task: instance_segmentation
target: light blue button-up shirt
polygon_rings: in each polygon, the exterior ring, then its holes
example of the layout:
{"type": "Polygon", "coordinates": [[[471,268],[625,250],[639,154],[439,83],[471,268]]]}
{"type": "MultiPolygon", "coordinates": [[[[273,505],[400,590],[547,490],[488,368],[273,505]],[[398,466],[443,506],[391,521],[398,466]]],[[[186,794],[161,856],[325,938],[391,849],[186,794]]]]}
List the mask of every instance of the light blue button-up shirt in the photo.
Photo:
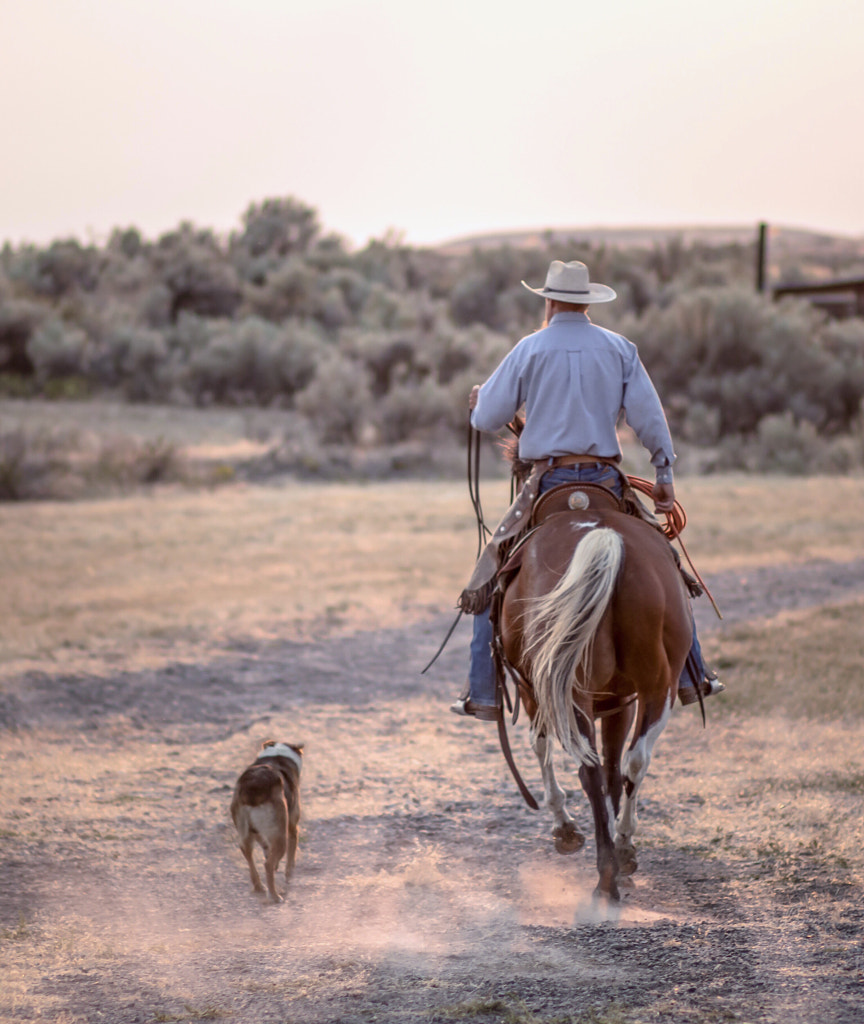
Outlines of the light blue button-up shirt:
{"type": "Polygon", "coordinates": [[[670,479],[675,455],[668,425],[659,397],[639,357],[636,346],[623,337],[592,323],[586,314],[578,312],[558,312],[547,327],[523,338],[482,386],[470,421],[477,430],[496,432],[508,423],[524,403],[527,421],[519,442],[519,456],[531,460],[570,454],[586,454],[620,459],[621,451],[615,427],[621,410],[649,454],[660,478],[670,479]]]}

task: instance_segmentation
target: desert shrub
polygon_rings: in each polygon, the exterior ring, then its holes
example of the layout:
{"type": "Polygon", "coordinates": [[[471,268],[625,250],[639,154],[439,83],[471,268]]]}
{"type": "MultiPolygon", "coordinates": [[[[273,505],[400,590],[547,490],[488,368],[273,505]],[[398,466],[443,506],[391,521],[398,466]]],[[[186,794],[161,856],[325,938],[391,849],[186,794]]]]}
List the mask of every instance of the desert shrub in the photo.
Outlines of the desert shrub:
{"type": "Polygon", "coordinates": [[[358,322],[360,327],[369,330],[396,330],[417,326],[419,311],[417,306],[410,296],[389,291],[380,285],[373,285],[369,290],[361,309],[358,322]]]}
{"type": "Polygon", "coordinates": [[[794,475],[806,474],[815,468],[822,449],[815,427],[807,421],[797,421],[791,413],[764,417],[758,424],[756,440],[756,469],[782,472],[794,475]]]}
{"type": "Polygon", "coordinates": [[[175,324],[165,333],[170,349],[179,353],[181,359],[188,361],[193,354],[205,348],[209,342],[213,332],[213,324],[205,318],[189,312],[181,312],[175,324]]]}
{"type": "Polygon", "coordinates": [[[107,295],[130,302],[155,283],[156,277],[149,253],[149,249],[136,233],[124,232],[123,236],[139,237],[138,248],[119,239],[115,245],[113,237],[105,251],[100,276],[100,286],[97,293],[102,299],[107,295]],[[127,252],[136,252],[134,256],[127,255],[127,252]]]}
{"type": "Polygon", "coordinates": [[[258,286],[249,286],[246,290],[246,300],[252,312],[271,320],[279,322],[289,317],[308,318],[314,316],[319,304],[318,275],[301,257],[289,257],[277,265],[271,273],[261,272],[258,286]]]}
{"type": "MultiPolygon", "coordinates": [[[[523,279],[533,287],[539,287],[545,279],[550,258],[586,259],[585,246],[579,246],[580,252],[574,253],[572,243],[559,244],[553,258],[544,247],[518,249],[507,245],[483,250],[475,250],[461,261],[448,294],[450,315],[454,324],[464,327],[479,324],[517,335],[536,328],[543,320],[543,301],[520,285],[523,279]]],[[[596,270],[592,264],[591,272],[596,278],[596,270]]]]}
{"type": "Polygon", "coordinates": [[[439,294],[447,294],[450,286],[447,276],[447,260],[439,254],[429,251],[416,250],[404,245],[401,238],[397,234],[390,233],[383,238],[370,241],[366,248],[355,254],[351,262],[352,266],[368,282],[382,286],[385,290],[403,293],[413,290],[426,289],[439,294]]]}
{"type": "Polygon", "coordinates": [[[32,362],[38,379],[44,381],[56,377],[66,377],[76,375],[83,375],[88,339],[83,331],[64,323],[58,319],[52,319],[45,322],[34,331],[27,344],[27,354],[32,362]]]}
{"type": "MultiPolygon", "coordinates": [[[[165,284],[157,283],[145,290],[137,304],[137,317],[143,326],[155,329],[163,329],[168,327],[175,318],[174,313],[172,292],[165,284]]],[[[182,308],[179,312],[179,316],[184,316],[182,308]]]]}
{"type": "Polygon", "coordinates": [[[662,395],[686,392],[689,385],[700,377],[715,378],[719,371],[742,371],[759,363],[756,345],[764,320],[769,314],[770,306],[753,294],[744,292],[700,290],[683,296],[666,308],[653,307],[643,318],[631,320],[628,325],[630,339],[637,345],[662,395]]]}
{"type": "Polygon", "coordinates": [[[386,394],[396,382],[419,379],[416,357],[416,341],[403,332],[389,331],[359,331],[343,334],[340,339],[340,347],[345,354],[362,361],[367,371],[370,390],[376,400],[386,394]]]}
{"type": "Polygon", "coordinates": [[[864,432],[859,425],[852,433],[830,438],[826,443],[821,457],[819,469],[823,472],[842,474],[849,474],[861,471],[864,467],[864,432]]]}
{"type": "Polygon", "coordinates": [[[190,355],[185,377],[185,385],[197,401],[258,401],[266,404],[278,397],[288,400],[312,380],[321,343],[317,334],[310,328],[290,322],[281,327],[256,317],[249,317],[236,324],[219,325],[210,330],[203,342],[199,339],[190,355]]]}
{"type": "Polygon", "coordinates": [[[37,383],[32,376],[24,376],[17,374],[8,374],[0,372],[0,396],[11,398],[25,398],[34,397],[39,391],[37,383]]]}
{"type": "Polygon", "coordinates": [[[199,404],[209,404],[213,402],[225,402],[240,389],[241,383],[254,369],[254,364],[250,367],[250,351],[248,347],[245,351],[235,343],[235,336],[230,326],[226,325],[222,330],[216,329],[208,333],[205,344],[192,351],[185,369],[184,382],[186,389],[199,404]]]}
{"type": "Polygon", "coordinates": [[[328,352],[319,364],[314,379],[297,395],[296,404],[297,409],[307,415],[317,430],[322,441],[326,443],[353,443],[361,438],[364,425],[371,421],[372,399],[367,372],[361,363],[338,352],[328,352]]]}
{"type": "Polygon", "coordinates": [[[344,306],[347,310],[352,321],[356,321],[363,307],[371,289],[371,283],[354,269],[349,267],[337,267],[327,274],[327,279],[330,288],[337,288],[341,295],[344,306]]]}
{"type": "Polygon", "coordinates": [[[474,359],[474,355],[469,344],[465,340],[464,335],[447,335],[443,337],[439,336],[435,339],[438,343],[432,349],[430,356],[434,361],[434,365],[438,382],[443,385],[448,384],[456,375],[472,366],[474,359]]]}
{"type": "MultiPolygon", "coordinates": [[[[608,281],[619,291],[619,302],[591,309],[593,319],[635,340],[667,408],[674,435],[694,444],[707,444],[737,465],[795,467],[809,461],[845,469],[860,463],[859,409],[864,398],[864,320],[830,321],[799,300],[776,303],[752,291],[753,245],[686,243],[679,237],[651,247],[590,243],[562,232],[538,237],[532,246],[480,247],[467,254],[411,248],[394,232],[354,252],[336,234],[323,234],[316,210],[289,196],[251,205],[229,243],[187,222],[151,243],[134,228],[117,230],[103,247],[63,239],[45,247],[4,245],[0,253],[0,386],[6,393],[84,395],[95,386],[119,389],[128,399],[289,405],[299,399],[327,439],[397,439],[430,431],[442,422],[462,432],[469,387],[484,380],[519,338],[540,325],[543,303],[519,283],[542,284],[550,258],[583,259],[596,280],[608,281]]],[[[857,246],[812,252],[798,262],[802,270],[843,273],[862,264],[857,246]]],[[[772,252],[788,271],[794,262],[778,250],[772,252]]]]}
{"type": "Polygon", "coordinates": [[[476,374],[480,376],[474,383],[482,382],[497,366],[512,348],[515,340],[504,334],[499,332],[488,330],[478,324],[467,330],[458,334],[455,343],[460,347],[464,346],[472,355],[472,364],[476,374]]]}
{"type": "Polygon", "coordinates": [[[35,367],[28,350],[28,345],[34,332],[46,317],[47,311],[36,303],[20,300],[11,300],[0,303],[0,372],[27,376],[35,373],[35,367]]]}
{"type": "Polygon", "coordinates": [[[320,321],[325,328],[334,331],[352,322],[353,317],[342,292],[339,288],[334,285],[322,293],[316,314],[316,318],[320,321]]]}
{"type": "Polygon", "coordinates": [[[292,197],[268,199],[260,203],[250,204],[243,216],[244,231],[232,239],[232,245],[240,257],[254,258],[271,253],[282,257],[297,253],[305,253],[320,231],[317,210],[292,197]]]}
{"type": "Polygon", "coordinates": [[[796,423],[806,421],[824,433],[848,430],[864,392],[864,363],[860,329],[827,324],[823,316],[803,302],[772,303],[767,298],[739,289],[702,290],[681,296],[665,308],[652,308],[642,319],[629,321],[628,328],[668,408],[674,430],[689,429],[675,410],[686,410],[693,402],[718,412],[720,434],[754,435],[765,418],[791,412],[796,423]]]}
{"type": "Polygon", "coordinates": [[[139,230],[133,226],[128,228],[117,228],[112,231],[107,247],[109,252],[117,253],[127,260],[133,260],[144,250],[144,241],[139,230]]]}
{"type": "Polygon", "coordinates": [[[681,435],[683,439],[694,444],[705,446],[715,444],[720,438],[720,410],[698,401],[688,405],[686,411],[682,417],[681,435]]]}
{"type": "Polygon", "coordinates": [[[857,318],[843,321],[828,321],[820,331],[820,341],[823,348],[833,359],[835,368],[830,382],[826,382],[824,390],[831,403],[827,425],[837,431],[850,430],[860,415],[861,404],[864,399],[864,320],[857,318]]]}
{"type": "Polygon", "coordinates": [[[185,311],[208,317],[231,317],[242,302],[242,292],[236,271],[211,231],[196,229],[192,224],[184,223],[176,230],[161,236],[151,255],[159,280],[171,293],[171,318],[173,322],[185,311]]]}
{"type": "Polygon", "coordinates": [[[81,401],[91,397],[92,389],[87,378],[79,375],[70,375],[68,376],[57,376],[45,381],[41,388],[41,395],[50,400],[62,400],[81,401]]]}
{"type": "Polygon", "coordinates": [[[119,487],[175,481],[184,476],[182,459],[175,444],[161,437],[150,440],[141,440],[127,437],[113,438],[102,445],[92,466],[84,468],[90,483],[100,486],[119,487]]]}
{"type": "Polygon", "coordinates": [[[88,361],[88,374],[100,384],[111,386],[121,385],[124,393],[130,400],[141,401],[152,400],[162,396],[166,389],[163,378],[168,352],[168,345],[162,333],[142,327],[122,326],[110,332],[97,350],[88,361]]]}
{"type": "Polygon", "coordinates": [[[445,386],[463,373],[469,372],[476,384],[483,381],[511,348],[511,344],[508,338],[479,326],[458,330],[449,325],[441,323],[424,341],[424,354],[431,366],[439,383],[445,386]]]}
{"type": "Polygon", "coordinates": [[[376,406],[376,419],[380,424],[382,440],[393,443],[425,435],[431,430],[442,425],[448,425],[451,413],[451,398],[447,390],[428,378],[418,384],[399,384],[389,390],[376,406]]]}
{"type": "Polygon", "coordinates": [[[95,246],[82,247],[76,239],[57,240],[44,249],[33,246],[22,246],[8,270],[10,278],[35,294],[56,300],[74,288],[91,291],[98,285],[101,257],[95,246]]]}
{"type": "Polygon", "coordinates": [[[25,500],[54,496],[58,477],[67,467],[68,438],[55,431],[27,431],[17,427],[5,427],[0,424],[0,501],[25,500]]]}
{"type": "MultiPolygon", "coordinates": [[[[544,318],[544,302],[520,285],[508,288],[498,296],[495,328],[506,332],[515,340],[539,328],[544,318]]],[[[546,275],[539,280],[541,284],[546,275]]]]}
{"type": "Polygon", "coordinates": [[[750,435],[730,435],[721,439],[717,454],[707,468],[720,471],[735,470],[792,475],[804,475],[816,473],[851,473],[864,469],[864,436],[860,433],[832,438],[821,437],[812,423],[798,420],[790,411],[782,414],[766,416],[761,420],[755,433],[750,435]]]}
{"type": "Polygon", "coordinates": [[[491,327],[496,325],[498,317],[498,290],[493,280],[487,274],[476,272],[456,283],[450,299],[450,312],[455,323],[460,326],[465,326],[480,322],[491,327]]]}
{"type": "Polygon", "coordinates": [[[181,311],[190,311],[202,316],[215,317],[231,317],[241,302],[242,294],[233,271],[214,259],[189,256],[184,255],[177,258],[166,270],[163,282],[171,292],[171,317],[174,321],[181,311]]]}

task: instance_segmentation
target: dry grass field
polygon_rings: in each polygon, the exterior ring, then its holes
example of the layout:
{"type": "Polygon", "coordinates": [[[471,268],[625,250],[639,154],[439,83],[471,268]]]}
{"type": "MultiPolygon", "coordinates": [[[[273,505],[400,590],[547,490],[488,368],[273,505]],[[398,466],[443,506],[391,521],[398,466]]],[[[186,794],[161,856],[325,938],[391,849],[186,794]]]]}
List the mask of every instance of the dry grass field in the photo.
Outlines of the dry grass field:
{"type": "MultiPolygon", "coordinates": [[[[0,549],[4,585],[0,594],[2,672],[43,661],[77,667],[104,649],[128,662],[175,655],[178,644],[211,646],[232,637],[303,638],[324,631],[388,627],[451,609],[473,562],[477,536],[464,483],[415,480],[380,484],[313,484],[290,482],[199,491],[168,487],[107,500],[0,505],[0,549]]],[[[701,573],[742,572],[757,566],[799,565],[818,558],[847,563],[864,557],[864,481],[851,478],[801,480],[726,478],[682,479],[677,490],[689,517],[684,540],[701,573]]],[[[491,523],[505,509],[509,494],[507,483],[496,479],[483,485],[484,507],[491,523]]]]}
{"type": "MultiPolygon", "coordinates": [[[[864,480],[681,479],[678,492],[690,518],[684,540],[724,611],[723,624],[697,603],[704,645],[730,688],[710,705],[707,731],[693,709],[678,709],[660,743],[643,793],[639,871],[618,915],[598,917],[591,903],[593,842],[573,858],[558,858],[548,838],[551,821],[522,807],[489,729],[446,713],[465,672],[466,632],[463,626],[429,676],[418,675],[442,637],[477,544],[462,482],[232,485],[208,492],[167,486],[102,500],[0,505],[0,1020],[74,1022],[503,1021],[527,1024],[628,1024],[641,1021],[850,1023],[864,1016],[864,652],[864,480]],[[282,907],[266,907],[252,894],[227,813],[233,781],[266,736],[306,741],[303,835],[296,874],[282,907]]],[[[533,788],[538,781],[521,722],[514,730],[515,753],[533,788]]],[[[482,491],[490,520],[507,504],[506,484],[491,480],[482,491]]],[[[580,826],[589,824],[575,771],[562,770],[580,826]]]]}

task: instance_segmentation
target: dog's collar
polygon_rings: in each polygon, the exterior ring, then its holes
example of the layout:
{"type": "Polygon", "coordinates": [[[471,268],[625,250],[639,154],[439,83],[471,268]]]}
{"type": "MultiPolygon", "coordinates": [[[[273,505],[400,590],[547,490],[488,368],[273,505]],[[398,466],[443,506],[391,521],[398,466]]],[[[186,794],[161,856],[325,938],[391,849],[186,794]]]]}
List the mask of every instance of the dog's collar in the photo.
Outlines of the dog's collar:
{"type": "Polygon", "coordinates": [[[295,750],[286,744],[279,743],[265,748],[258,754],[258,760],[270,757],[285,757],[293,761],[296,765],[299,771],[302,769],[302,756],[295,750]]]}

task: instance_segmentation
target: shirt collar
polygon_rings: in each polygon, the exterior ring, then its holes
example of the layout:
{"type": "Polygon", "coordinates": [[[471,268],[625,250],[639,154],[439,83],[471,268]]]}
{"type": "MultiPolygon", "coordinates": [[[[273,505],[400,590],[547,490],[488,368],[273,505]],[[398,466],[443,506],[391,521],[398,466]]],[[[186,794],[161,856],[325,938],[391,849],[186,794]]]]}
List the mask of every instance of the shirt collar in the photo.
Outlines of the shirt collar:
{"type": "Polygon", "coordinates": [[[550,321],[550,325],[558,321],[591,322],[587,314],[583,312],[569,312],[565,311],[555,313],[550,321]]]}

